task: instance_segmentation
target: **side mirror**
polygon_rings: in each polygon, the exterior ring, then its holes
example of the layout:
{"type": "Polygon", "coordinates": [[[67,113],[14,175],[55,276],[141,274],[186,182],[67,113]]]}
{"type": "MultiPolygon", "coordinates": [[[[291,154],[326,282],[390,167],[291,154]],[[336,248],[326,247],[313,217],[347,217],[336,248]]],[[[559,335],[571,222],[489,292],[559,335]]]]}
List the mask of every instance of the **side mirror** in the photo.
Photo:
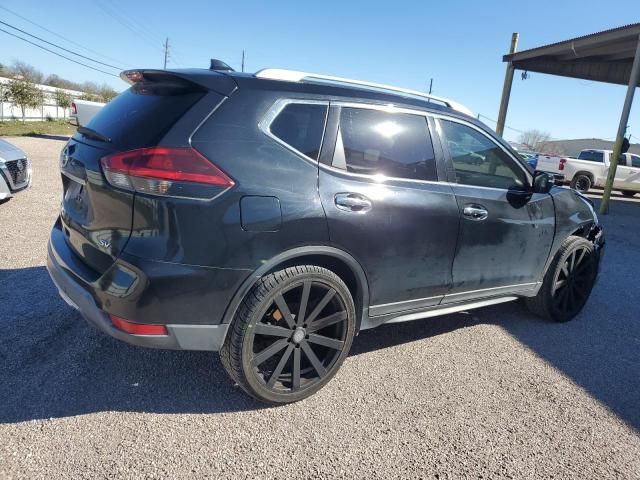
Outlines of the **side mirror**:
{"type": "Polygon", "coordinates": [[[535,171],[533,179],[533,185],[532,189],[533,193],[549,193],[555,183],[555,176],[551,173],[540,171],[535,171]]]}

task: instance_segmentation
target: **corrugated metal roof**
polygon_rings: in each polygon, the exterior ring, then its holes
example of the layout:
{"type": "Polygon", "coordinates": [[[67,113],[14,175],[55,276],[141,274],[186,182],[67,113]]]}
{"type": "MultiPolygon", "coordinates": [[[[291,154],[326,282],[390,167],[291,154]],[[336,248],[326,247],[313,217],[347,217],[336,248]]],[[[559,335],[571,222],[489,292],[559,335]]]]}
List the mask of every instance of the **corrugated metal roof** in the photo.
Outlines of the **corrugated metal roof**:
{"type": "Polygon", "coordinates": [[[624,85],[628,84],[634,56],[640,41],[640,23],[635,23],[558,42],[504,56],[502,60],[511,62],[516,69],[562,76],[624,85]]]}

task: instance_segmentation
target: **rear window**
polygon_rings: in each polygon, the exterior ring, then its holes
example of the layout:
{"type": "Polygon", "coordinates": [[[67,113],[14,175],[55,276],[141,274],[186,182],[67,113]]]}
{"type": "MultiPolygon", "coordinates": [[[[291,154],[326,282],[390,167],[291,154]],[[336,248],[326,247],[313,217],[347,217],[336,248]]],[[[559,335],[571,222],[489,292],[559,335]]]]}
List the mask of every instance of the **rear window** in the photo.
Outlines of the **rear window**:
{"type": "Polygon", "coordinates": [[[87,126],[101,134],[110,138],[115,146],[126,150],[151,146],[157,144],[165,134],[180,117],[203,96],[203,92],[196,92],[180,87],[158,84],[136,84],[119,95],[100,110],[87,126]]]}
{"type": "Polygon", "coordinates": [[[322,104],[292,103],[285,106],[271,124],[269,129],[272,134],[299,152],[314,160],[318,159],[324,128],[327,110],[327,106],[322,104]]]}
{"type": "Polygon", "coordinates": [[[578,159],[601,163],[605,162],[604,161],[604,153],[602,152],[594,151],[590,150],[586,150],[584,151],[583,151],[579,154],[578,159]]]}

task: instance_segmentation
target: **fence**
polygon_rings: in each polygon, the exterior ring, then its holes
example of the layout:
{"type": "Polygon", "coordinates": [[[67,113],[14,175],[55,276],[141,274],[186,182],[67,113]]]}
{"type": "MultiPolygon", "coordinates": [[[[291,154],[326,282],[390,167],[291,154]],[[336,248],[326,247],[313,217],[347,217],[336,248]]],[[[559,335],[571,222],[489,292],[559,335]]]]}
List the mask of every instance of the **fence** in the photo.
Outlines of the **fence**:
{"type": "MultiPolygon", "coordinates": [[[[68,113],[68,109],[60,107],[56,104],[54,93],[58,88],[46,85],[37,84],[36,87],[43,91],[45,99],[43,105],[33,109],[25,109],[25,121],[43,121],[49,119],[63,119],[67,117],[68,113]]],[[[22,112],[20,108],[11,101],[2,101],[0,104],[0,121],[22,120],[22,112]]],[[[4,98],[5,93],[10,79],[6,78],[0,77],[0,99],[4,98]]],[[[80,91],[64,89],[60,89],[69,94],[74,98],[78,98],[84,94],[80,91]]]]}

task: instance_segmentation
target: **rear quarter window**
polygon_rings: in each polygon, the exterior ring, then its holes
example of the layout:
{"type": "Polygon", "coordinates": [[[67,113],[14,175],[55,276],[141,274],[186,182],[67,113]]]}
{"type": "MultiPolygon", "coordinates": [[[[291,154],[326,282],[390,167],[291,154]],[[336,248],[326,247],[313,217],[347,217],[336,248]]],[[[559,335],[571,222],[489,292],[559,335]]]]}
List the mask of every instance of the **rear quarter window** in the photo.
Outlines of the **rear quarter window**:
{"type": "Polygon", "coordinates": [[[314,160],[318,159],[320,149],[324,130],[327,111],[327,105],[323,104],[297,103],[289,103],[278,114],[269,126],[270,133],[289,146],[308,157],[314,160]]]}

